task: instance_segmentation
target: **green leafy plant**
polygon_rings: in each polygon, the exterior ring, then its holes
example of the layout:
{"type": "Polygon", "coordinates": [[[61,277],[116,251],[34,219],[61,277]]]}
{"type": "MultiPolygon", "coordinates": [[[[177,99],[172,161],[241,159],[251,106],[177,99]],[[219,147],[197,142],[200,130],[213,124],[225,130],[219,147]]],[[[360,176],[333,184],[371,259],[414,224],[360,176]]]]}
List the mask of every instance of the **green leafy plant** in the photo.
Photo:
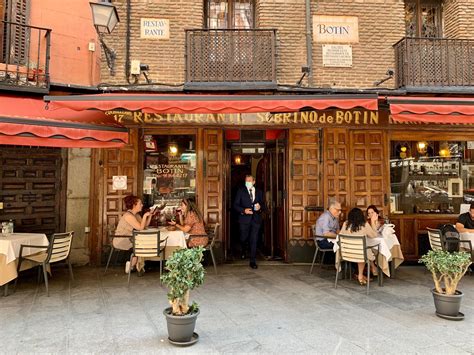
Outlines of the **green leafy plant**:
{"type": "Polygon", "coordinates": [[[165,268],[168,272],[161,277],[162,282],[168,287],[169,291],[167,295],[171,306],[173,315],[184,315],[190,313],[197,312],[198,306],[195,302],[189,307],[189,291],[203,284],[204,280],[205,270],[201,263],[203,256],[204,248],[198,247],[187,249],[179,249],[174,252],[171,257],[167,260],[165,268]]]}
{"type": "Polygon", "coordinates": [[[454,295],[456,291],[459,282],[466,272],[471,263],[470,254],[465,252],[450,252],[438,250],[430,250],[427,254],[423,255],[419,262],[424,264],[431,273],[434,281],[436,292],[441,294],[454,295]],[[442,286],[444,283],[444,289],[442,286]]]}

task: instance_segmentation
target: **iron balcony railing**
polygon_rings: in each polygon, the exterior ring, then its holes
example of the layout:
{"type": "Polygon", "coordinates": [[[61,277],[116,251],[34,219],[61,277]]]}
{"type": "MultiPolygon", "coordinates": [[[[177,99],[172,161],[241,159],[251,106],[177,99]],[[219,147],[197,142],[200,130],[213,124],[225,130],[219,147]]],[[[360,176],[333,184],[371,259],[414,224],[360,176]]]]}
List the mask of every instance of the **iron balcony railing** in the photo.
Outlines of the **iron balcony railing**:
{"type": "Polygon", "coordinates": [[[398,88],[405,87],[459,87],[474,86],[474,40],[438,38],[412,38],[404,37],[394,45],[395,53],[396,77],[396,84],[398,88]]]}
{"type": "Polygon", "coordinates": [[[215,86],[216,88],[239,87],[243,89],[261,87],[276,87],[276,29],[238,29],[222,30],[198,29],[196,30],[186,30],[186,85],[190,87],[195,86],[201,88],[205,86],[210,87],[215,86]]]}
{"type": "Polygon", "coordinates": [[[1,21],[0,36],[0,89],[9,90],[48,92],[50,84],[49,69],[50,50],[51,40],[51,31],[50,29],[20,24],[13,22],[1,21]]]}

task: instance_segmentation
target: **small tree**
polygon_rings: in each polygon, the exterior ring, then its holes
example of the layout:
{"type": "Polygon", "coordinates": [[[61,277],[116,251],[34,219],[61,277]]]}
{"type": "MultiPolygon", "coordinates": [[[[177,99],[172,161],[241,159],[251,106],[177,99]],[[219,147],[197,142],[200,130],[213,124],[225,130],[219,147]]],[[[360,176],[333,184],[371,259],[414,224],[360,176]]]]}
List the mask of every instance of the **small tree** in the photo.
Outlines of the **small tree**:
{"type": "Polygon", "coordinates": [[[424,264],[431,273],[434,281],[436,292],[441,294],[454,295],[456,291],[459,282],[466,272],[471,262],[469,253],[463,252],[455,252],[451,253],[446,251],[436,250],[430,250],[427,254],[423,255],[419,262],[424,264]],[[442,285],[444,282],[444,290],[442,285]]]}
{"type": "Polygon", "coordinates": [[[167,260],[165,268],[168,272],[161,277],[162,282],[168,287],[169,291],[167,295],[171,306],[173,315],[184,315],[197,310],[197,305],[195,302],[190,308],[189,303],[189,291],[203,284],[204,280],[205,270],[201,263],[203,256],[204,247],[196,247],[198,248],[180,249],[174,252],[171,257],[167,260]]]}

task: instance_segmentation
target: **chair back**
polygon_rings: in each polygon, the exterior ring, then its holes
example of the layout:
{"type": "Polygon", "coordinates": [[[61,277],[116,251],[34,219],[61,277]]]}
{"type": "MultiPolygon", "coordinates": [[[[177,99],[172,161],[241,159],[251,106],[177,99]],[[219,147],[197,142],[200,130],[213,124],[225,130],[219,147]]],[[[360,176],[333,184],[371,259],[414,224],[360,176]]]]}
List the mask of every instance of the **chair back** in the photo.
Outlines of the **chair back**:
{"type": "Polygon", "coordinates": [[[427,228],[430,245],[432,250],[444,250],[443,236],[442,235],[440,230],[438,229],[427,228]]]}
{"type": "Polygon", "coordinates": [[[213,248],[216,240],[218,239],[219,235],[219,228],[220,224],[219,223],[215,223],[213,231],[209,236],[210,243],[208,243],[208,247],[211,248],[213,248]]]}
{"type": "Polygon", "coordinates": [[[366,236],[352,236],[339,234],[338,242],[341,261],[346,261],[358,263],[359,262],[367,262],[366,241],[366,236]]]}
{"type": "Polygon", "coordinates": [[[135,256],[140,257],[155,257],[160,256],[166,247],[167,237],[164,239],[160,239],[160,231],[133,231],[133,252],[135,256]]]}
{"type": "Polygon", "coordinates": [[[52,263],[64,260],[68,258],[70,253],[72,243],[72,239],[74,232],[70,231],[65,233],[57,233],[53,234],[50,241],[50,245],[48,249],[48,253],[47,257],[45,261],[47,263],[52,263]]]}

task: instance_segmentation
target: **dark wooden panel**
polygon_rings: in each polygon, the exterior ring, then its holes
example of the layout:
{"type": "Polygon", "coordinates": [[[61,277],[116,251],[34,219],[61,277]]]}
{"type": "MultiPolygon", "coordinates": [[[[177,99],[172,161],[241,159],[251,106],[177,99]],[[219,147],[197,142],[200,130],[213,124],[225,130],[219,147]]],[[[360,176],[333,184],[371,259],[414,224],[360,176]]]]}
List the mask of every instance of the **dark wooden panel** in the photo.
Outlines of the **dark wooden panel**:
{"type": "Polygon", "coordinates": [[[319,131],[315,130],[303,130],[295,129],[289,131],[289,159],[290,163],[289,206],[289,239],[298,238],[311,238],[311,226],[316,221],[318,214],[304,210],[306,206],[322,206],[322,198],[320,178],[319,145],[319,131]]]}
{"type": "Polygon", "coordinates": [[[15,232],[39,232],[48,234],[63,231],[65,223],[65,192],[66,184],[65,177],[66,156],[67,152],[57,148],[37,148],[0,146],[0,201],[4,201],[4,209],[0,211],[0,221],[12,219],[15,223],[15,232]]]}

